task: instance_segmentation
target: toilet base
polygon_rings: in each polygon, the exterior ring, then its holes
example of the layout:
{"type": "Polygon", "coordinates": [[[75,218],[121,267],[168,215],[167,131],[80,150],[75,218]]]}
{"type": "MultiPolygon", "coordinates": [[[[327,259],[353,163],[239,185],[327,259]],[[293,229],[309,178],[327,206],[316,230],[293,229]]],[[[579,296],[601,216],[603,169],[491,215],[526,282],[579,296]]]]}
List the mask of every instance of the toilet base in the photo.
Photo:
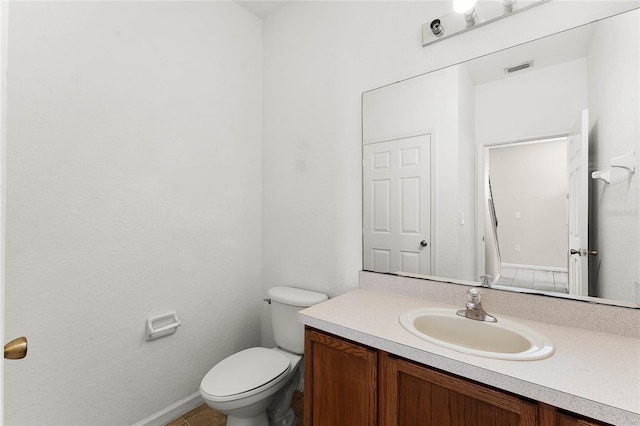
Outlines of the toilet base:
{"type": "Polygon", "coordinates": [[[267,411],[270,422],[270,426],[293,426],[296,422],[296,416],[291,408],[291,404],[294,392],[299,384],[301,373],[298,365],[287,384],[283,388],[272,402],[267,411]]]}
{"type": "Polygon", "coordinates": [[[269,426],[291,426],[295,425],[296,421],[296,415],[293,410],[289,408],[286,414],[278,419],[278,421],[272,421],[269,426]]]}
{"type": "Polygon", "coordinates": [[[290,406],[292,401],[293,394],[296,389],[300,379],[300,369],[297,367],[294,373],[287,383],[279,392],[267,410],[254,417],[248,418],[242,418],[230,416],[227,417],[227,426],[294,426],[296,422],[296,415],[290,406]]]}
{"type": "Polygon", "coordinates": [[[254,417],[248,418],[242,418],[230,416],[227,417],[227,421],[226,425],[229,426],[271,426],[266,412],[262,412],[262,413],[254,417]]]}

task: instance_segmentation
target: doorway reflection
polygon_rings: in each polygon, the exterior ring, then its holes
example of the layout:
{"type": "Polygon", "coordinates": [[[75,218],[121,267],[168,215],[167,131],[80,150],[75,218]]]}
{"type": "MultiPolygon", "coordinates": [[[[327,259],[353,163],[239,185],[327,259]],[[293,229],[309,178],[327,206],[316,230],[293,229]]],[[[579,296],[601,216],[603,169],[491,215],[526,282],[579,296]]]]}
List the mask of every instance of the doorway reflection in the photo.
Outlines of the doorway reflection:
{"type": "Polygon", "coordinates": [[[568,293],[567,249],[568,245],[568,216],[567,139],[563,137],[497,145],[490,147],[485,158],[488,164],[493,205],[495,209],[497,236],[501,254],[500,277],[494,285],[563,293],[568,293]]]}

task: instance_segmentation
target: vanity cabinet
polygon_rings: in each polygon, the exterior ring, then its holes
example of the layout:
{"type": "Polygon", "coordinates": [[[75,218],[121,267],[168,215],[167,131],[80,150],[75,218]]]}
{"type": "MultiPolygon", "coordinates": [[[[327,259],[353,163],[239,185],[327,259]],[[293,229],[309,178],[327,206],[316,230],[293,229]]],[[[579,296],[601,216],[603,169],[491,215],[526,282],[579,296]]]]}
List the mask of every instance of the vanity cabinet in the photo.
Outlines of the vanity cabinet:
{"type": "Polygon", "coordinates": [[[304,400],[305,426],[471,426],[601,426],[605,424],[569,413],[564,413],[551,406],[533,401],[435,369],[307,327],[305,333],[305,379],[304,400]]]}

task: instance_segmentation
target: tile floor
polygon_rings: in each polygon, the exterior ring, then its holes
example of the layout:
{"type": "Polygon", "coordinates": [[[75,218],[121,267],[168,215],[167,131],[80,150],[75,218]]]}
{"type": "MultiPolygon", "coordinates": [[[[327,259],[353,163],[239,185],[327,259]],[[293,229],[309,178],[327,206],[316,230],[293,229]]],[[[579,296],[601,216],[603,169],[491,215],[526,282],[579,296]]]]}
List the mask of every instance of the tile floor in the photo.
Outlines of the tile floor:
{"type": "Polygon", "coordinates": [[[568,272],[562,272],[506,267],[501,267],[501,276],[496,284],[506,286],[534,289],[537,290],[564,293],[568,293],[568,272]]]}
{"type": "MultiPolygon", "coordinates": [[[[204,404],[202,404],[178,418],[166,424],[166,426],[226,426],[226,415],[223,414],[204,404]]],[[[295,390],[293,397],[291,406],[296,414],[296,426],[303,426],[303,393],[295,390]]]]}

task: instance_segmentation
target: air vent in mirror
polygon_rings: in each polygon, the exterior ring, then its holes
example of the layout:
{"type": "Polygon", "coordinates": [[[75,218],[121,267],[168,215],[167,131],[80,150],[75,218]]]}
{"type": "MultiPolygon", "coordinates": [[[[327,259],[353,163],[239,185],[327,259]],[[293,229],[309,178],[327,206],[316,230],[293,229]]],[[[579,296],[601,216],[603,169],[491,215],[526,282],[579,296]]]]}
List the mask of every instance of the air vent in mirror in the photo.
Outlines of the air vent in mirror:
{"type": "Polygon", "coordinates": [[[505,74],[509,74],[529,68],[533,67],[533,60],[531,60],[515,66],[504,68],[505,74]]]}

